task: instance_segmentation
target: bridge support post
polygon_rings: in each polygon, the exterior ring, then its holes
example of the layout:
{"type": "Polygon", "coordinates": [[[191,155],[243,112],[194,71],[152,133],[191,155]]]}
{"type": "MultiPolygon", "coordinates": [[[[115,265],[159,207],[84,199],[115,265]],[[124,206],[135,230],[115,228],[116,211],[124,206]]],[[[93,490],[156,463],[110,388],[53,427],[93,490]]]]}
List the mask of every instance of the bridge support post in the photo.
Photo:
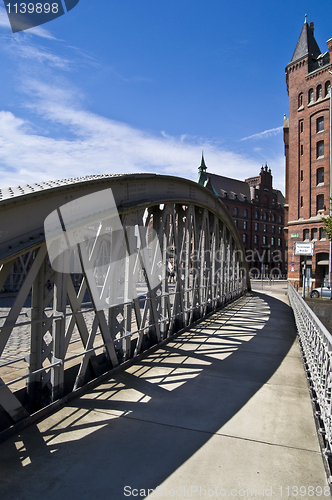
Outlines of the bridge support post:
{"type": "Polygon", "coordinates": [[[31,373],[42,368],[43,364],[43,358],[42,354],[43,348],[43,328],[44,306],[45,274],[45,259],[44,259],[32,286],[31,320],[32,320],[31,329],[31,341],[28,373],[32,374],[27,380],[28,408],[31,413],[39,409],[41,405],[42,383],[42,372],[34,374],[31,373]]]}
{"type": "MultiPolygon", "coordinates": [[[[64,366],[63,361],[65,357],[66,349],[65,343],[66,311],[66,295],[68,274],[56,272],[55,276],[53,304],[53,314],[52,335],[53,349],[52,364],[59,363],[51,368],[52,401],[55,401],[63,396],[64,386],[64,366]]],[[[61,258],[65,260],[65,254],[62,254],[61,258]]],[[[64,262],[63,269],[66,268],[64,262]]]]}

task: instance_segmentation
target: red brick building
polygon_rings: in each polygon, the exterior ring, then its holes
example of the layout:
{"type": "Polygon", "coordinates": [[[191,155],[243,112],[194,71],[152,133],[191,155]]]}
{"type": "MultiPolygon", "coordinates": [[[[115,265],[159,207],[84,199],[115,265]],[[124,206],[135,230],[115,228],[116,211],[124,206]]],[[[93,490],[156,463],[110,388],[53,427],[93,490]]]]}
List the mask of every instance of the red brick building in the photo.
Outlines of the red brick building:
{"type": "Polygon", "coordinates": [[[327,41],[328,51],[322,53],[314,37],[314,23],[308,25],[306,18],[291,61],[286,67],[286,80],[289,99],[289,118],[284,118],[284,135],[286,166],[285,234],[288,240],[288,279],[294,283],[302,283],[303,257],[294,255],[295,242],[311,241],[315,242],[315,255],[307,261],[307,275],[314,287],[328,282],[330,274],[330,243],[326,236],[323,226],[322,216],[329,214],[330,181],[330,131],[331,127],[330,108],[330,84],[332,76],[329,72],[332,68],[330,61],[330,54],[332,50],[332,39],[327,41]]]}
{"type": "Polygon", "coordinates": [[[278,277],[287,273],[286,252],[286,246],[283,232],[284,222],[284,198],[281,192],[273,188],[273,179],[271,171],[268,166],[262,167],[259,175],[242,181],[209,173],[205,164],[203,155],[199,170],[199,176],[197,182],[216,194],[227,207],[234,220],[240,234],[246,253],[246,258],[252,276],[260,277],[263,268],[263,277],[273,276],[278,277]]]}

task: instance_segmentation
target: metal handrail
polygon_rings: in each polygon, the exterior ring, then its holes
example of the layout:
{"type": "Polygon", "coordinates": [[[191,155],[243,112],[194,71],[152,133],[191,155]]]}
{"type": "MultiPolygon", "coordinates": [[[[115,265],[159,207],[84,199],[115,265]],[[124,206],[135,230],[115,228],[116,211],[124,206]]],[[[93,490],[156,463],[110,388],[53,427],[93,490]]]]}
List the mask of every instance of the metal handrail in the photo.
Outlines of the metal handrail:
{"type": "Polygon", "coordinates": [[[290,282],[288,282],[288,291],[289,301],[293,311],[297,327],[300,345],[304,359],[308,379],[316,411],[325,448],[325,454],[331,457],[332,443],[332,414],[331,401],[332,379],[332,335],[326,328],[306,303],[290,282]]]}

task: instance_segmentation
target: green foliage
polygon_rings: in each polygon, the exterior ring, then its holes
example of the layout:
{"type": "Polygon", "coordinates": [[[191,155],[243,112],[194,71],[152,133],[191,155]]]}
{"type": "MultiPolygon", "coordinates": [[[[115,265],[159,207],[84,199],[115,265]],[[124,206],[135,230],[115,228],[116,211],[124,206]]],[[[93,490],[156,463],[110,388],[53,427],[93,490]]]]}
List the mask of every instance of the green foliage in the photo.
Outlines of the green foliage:
{"type": "MultiPolygon", "coordinates": [[[[330,214],[329,216],[323,217],[322,217],[324,225],[324,228],[328,238],[329,238],[330,242],[332,239],[332,217],[330,214]]],[[[332,209],[332,198],[330,198],[330,213],[332,209]]]]}

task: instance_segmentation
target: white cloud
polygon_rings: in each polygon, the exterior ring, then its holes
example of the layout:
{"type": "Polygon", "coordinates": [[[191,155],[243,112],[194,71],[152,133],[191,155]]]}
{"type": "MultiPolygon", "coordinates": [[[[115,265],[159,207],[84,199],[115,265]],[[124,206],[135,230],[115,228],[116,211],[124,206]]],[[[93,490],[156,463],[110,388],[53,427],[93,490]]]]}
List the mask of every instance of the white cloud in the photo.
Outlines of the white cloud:
{"type": "Polygon", "coordinates": [[[276,128],[275,128],[264,131],[247,137],[241,139],[240,141],[242,141],[250,139],[260,139],[269,137],[275,135],[279,134],[283,129],[283,127],[281,126],[276,128]]]}
{"type": "Polygon", "coordinates": [[[0,27],[2,27],[11,29],[11,28],[8,17],[6,11],[3,7],[0,7],[0,27]]]}
{"type": "Polygon", "coordinates": [[[44,49],[42,50],[39,48],[30,44],[20,44],[19,49],[16,53],[18,57],[19,56],[26,59],[32,59],[41,64],[46,63],[55,68],[68,69],[70,65],[70,61],[67,59],[51,53],[50,51],[44,49]]]}
{"type": "Polygon", "coordinates": [[[25,32],[28,34],[30,34],[38,36],[44,38],[52,40],[59,40],[55,37],[54,37],[50,31],[45,29],[45,28],[39,26],[32,28],[31,28],[25,32]]]}
{"type": "Polygon", "coordinates": [[[30,82],[39,98],[33,105],[48,127],[53,123],[62,125],[64,137],[69,130],[75,139],[69,140],[65,137],[56,139],[39,134],[30,122],[24,121],[10,112],[0,111],[0,173],[1,187],[5,187],[44,180],[65,178],[100,173],[121,173],[150,171],[197,179],[202,148],[209,171],[242,179],[255,174],[259,168],[256,161],[223,149],[217,145],[204,139],[189,140],[184,137],[175,138],[165,134],[161,137],[134,128],[126,124],[102,117],[79,108],[71,94],[34,82],[30,82]]]}
{"type": "MultiPolygon", "coordinates": [[[[84,109],[81,103],[80,89],[74,89],[72,83],[63,79],[60,71],[73,65],[69,58],[63,57],[41,46],[32,44],[28,36],[17,38],[11,37],[12,48],[15,48],[15,61],[19,53],[21,61],[26,62],[20,66],[20,78],[24,79],[21,89],[29,96],[24,105],[31,111],[30,120],[23,120],[18,115],[8,111],[0,111],[0,187],[4,188],[21,184],[102,173],[153,172],[179,176],[196,180],[203,149],[209,172],[244,180],[242,179],[258,174],[261,163],[248,155],[235,153],[221,146],[220,142],[183,134],[179,137],[173,137],[164,130],[157,135],[133,128],[129,125],[92,113],[84,109]],[[21,67],[28,68],[31,61],[38,61],[42,70],[46,65],[56,69],[48,74],[48,80],[53,73],[53,86],[42,82],[43,76],[29,79],[21,67]],[[55,126],[57,133],[57,138],[45,134],[55,126]]],[[[269,164],[275,176],[274,186],[283,190],[283,159],[277,158],[269,164]]],[[[273,129],[251,137],[277,131],[280,129],[273,129]]],[[[33,73],[37,74],[35,64],[33,73]]]]}

